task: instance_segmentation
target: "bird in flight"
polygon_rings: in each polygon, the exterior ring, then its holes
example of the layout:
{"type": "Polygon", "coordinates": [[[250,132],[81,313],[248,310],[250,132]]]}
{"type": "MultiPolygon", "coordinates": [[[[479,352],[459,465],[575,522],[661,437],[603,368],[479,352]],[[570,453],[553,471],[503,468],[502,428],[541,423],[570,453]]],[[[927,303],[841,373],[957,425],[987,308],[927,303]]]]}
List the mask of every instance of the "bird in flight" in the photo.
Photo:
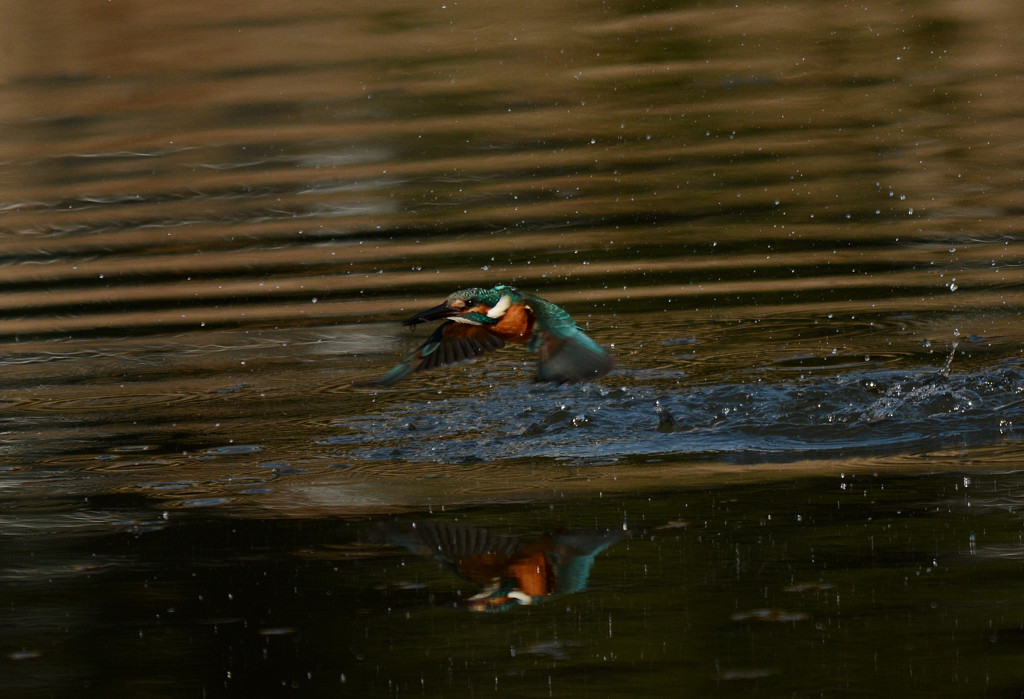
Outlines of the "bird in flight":
{"type": "Polygon", "coordinates": [[[532,605],[557,596],[580,593],[586,590],[596,556],[620,540],[623,533],[612,530],[565,530],[549,533],[534,541],[524,541],[513,535],[490,529],[443,521],[436,522],[426,521],[402,528],[396,525],[385,525],[375,528],[368,537],[371,542],[403,547],[414,554],[435,559],[461,577],[481,586],[481,590],[461,603],[471,611],[505,611],[523,605],[532,605]]]}
{"type": "Polygon", "coordinates": [[[591,380],[607,374],[614,365],[614,359],[582,331],[568,313],[558,306],[530,293],[520,291],[510,286],[500,285],[490,289],[472,288],[451,293],[441,304],[406,319],[402,324],[409,326],[433,320],[445,320],[416,351],[379,379],[352,384],[358,387],[391,387],[413,373],[459,362],[504,347],[506,343],[523,344],[538,355],[537,381],[563,383],[591,380]]]}

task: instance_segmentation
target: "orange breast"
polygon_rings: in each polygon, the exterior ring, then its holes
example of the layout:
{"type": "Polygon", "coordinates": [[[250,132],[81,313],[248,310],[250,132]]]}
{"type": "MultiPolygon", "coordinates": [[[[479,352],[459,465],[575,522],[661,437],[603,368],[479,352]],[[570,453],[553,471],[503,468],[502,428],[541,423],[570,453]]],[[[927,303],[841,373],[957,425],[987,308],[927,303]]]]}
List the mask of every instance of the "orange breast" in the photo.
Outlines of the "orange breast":
{"type": "Polygon", "coordinates": [[[531,554],[521,554],[509,566],[509,572],[518,581],[520,590],[533,597],[545,596],[554,593],[555,584],[554,575],[546,555],[539,551],[531,554]]]}
{"type": "Polygon", "coordinates": [[[508,342],[523,344],[527,343],[531,336],[534,325],[534,315],[532,309],[524,305],[517,304],[510,307],[496,324],[488,326],[488,330],[508,342]]]}

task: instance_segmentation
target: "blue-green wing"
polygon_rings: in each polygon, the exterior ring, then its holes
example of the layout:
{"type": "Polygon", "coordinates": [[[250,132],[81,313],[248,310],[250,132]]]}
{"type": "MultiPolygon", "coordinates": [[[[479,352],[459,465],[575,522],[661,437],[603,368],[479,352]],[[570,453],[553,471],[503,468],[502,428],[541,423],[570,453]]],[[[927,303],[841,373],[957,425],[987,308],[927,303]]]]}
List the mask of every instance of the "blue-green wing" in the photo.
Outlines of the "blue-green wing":
{"type": "Polygon", "coordinates": [[[555,567],[558,594],[573,594],[585,590],[596,555],[621,539],[621,533],[610,531],[608,532],[593,532],[565,533],[554,536],[555,547],[549,556],[555,567]]]}
{"type": "Polygon", "coordinates": [[[529,348],[538,354],[539,362],[537,380],[562,383],[591,380],[607,374],[614,365],[614,359],[579,328],[569,314],[559,307],[531,294],[524,294],[524,299],[533,311],[535,316],[534,336],[529,348]]]}
{"type": "Polygon", "coordinates": [[[483,327],[447,321],[440,325],[422,345],[411,355],[385,375],[375,380],[352,383],[356,387],[391,387],[413,373],[423,371],[473,358],[487,352],[502,348],[505,344],[502,339],[486,331],[483,327]]]}

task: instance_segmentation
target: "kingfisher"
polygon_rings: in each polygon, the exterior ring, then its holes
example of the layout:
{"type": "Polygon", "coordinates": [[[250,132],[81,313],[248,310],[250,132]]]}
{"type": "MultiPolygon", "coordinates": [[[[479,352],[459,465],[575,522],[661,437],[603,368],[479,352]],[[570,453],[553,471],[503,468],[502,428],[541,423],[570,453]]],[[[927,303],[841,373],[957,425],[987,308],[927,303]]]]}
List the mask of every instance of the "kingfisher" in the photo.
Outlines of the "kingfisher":
{"type": "Polygon", "coordinates": [[[614,359],[579,328],[569,314],[560,307],[533,294],[500,284],[492,289],[470,288],[451,293],[441,304],[405,319],[402,324],[408,326],[435,320],[445,320],[415,352],[383,376],[375,380],[353,383],[358,387],[391,387],[413,373],[459,362],[504,347],[506,343],[523,344],[538,355],[537,381],[561,383],[585,381],[606,375],[614,365],[614,359]]]}
{"type": "Polygon", "coordinates": [[[462,604],[471,611],[503,611],[525,605],[532,605],[551,597],[577,593],[585,591],[596,556],[622,538],[620,533],[613,530],[571,530],[548,533],[535,540],[525,542],[513,535],[470,525],[445,522],[419,522],[406,529],[388,525],[371,532],[370,541],[402,547],[414,554],[434,559],[461,577],[482,586],[479,592],[465,599],[462,604]]]}

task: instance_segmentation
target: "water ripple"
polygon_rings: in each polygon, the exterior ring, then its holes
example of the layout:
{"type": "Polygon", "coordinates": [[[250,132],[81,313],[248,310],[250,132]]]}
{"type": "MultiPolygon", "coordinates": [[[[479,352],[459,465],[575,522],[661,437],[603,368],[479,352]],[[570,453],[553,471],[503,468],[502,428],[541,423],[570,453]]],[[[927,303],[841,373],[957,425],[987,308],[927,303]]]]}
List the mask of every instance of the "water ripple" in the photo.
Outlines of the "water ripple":
{"type": "Polygon", "coordinates": [[[571,388],[528,388],[521,385],[499,386],[483,395],[389,406],[382,414],[335,420],[334,425],[345,430],[323,437],[321,442],[350,457],[378,461],[400,460],[463,463],[522,458],[574,459],[598,464],[649,455],[733,461],[792,459],[827,456],[878,455],[987,443],[1016,435],[1017,426],[1024,418],[1024,375],[1018,366],[1001,366],[982,371],[946,376],[932,371],[914,372],[879,369],[785,382],[690,386],[687,390],[653,392],[643,386],[611,389],[595,385],[571,388]]]}

